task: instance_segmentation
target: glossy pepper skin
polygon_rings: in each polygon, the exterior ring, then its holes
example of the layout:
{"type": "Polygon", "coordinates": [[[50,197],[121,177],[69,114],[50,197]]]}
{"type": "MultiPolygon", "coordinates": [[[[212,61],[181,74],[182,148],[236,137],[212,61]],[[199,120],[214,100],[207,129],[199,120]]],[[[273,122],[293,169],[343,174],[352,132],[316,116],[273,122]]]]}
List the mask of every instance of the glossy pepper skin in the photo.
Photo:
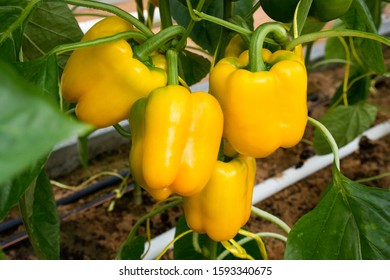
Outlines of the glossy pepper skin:
{"type": "Polygon", "coordinates": [[[138,100],[131,109],[129,121],[132,135],[132,144],[130,152],[130,168],[136,182],[150,193],[157,200],[163,199],[174,193],[185,196],[199,192],[206,184],[216,163],[223,129],[223,115],[219,104],[213,96],[204,92],[191,93],[184,87],[177,85],[171,85],[153,90],[148,97],[138,100]]]}
{"type": "Polygon", "coordinates": [[[212,70],[210,74],[210,93],[214,95],[220,103],[224,114],[224,132],[223,136],[238,153],[258,158],[266,157],[280,147],[287,148],[294,146],[301,140],[306,126],[308,113],[306,101],[307,79],[307,72],[302,58],[293,52],[282,50],[271,53],[268,49],[263,49],[262,58],[270,70],[254,72],[244,69],[248,63],[248,51],[243,52],[239,58],[229,57],[220,60],[212,70]]]}
{"type": "Polygon", "coordinates": [[[207,185],[197,194],[183,198],[183,207],[186,220],[189,227],[196,232],[201,233],[205,233],[212,239],[218,242],[228,240],[234,237],[240,229],[248,220],[250,216],[252,201],[252,196],[254,184],[256,168],[256,163],[254,158],[240,155],[229,162],[218,161],[213,171],[213,173],[207,185]]]}
{"type": "MultiPolygon", "coordinates": [[[[76,103],[76,114],[79,119],[98,128],[111,126],[127,118],[131,107],[138,98],[147,96],[153,89],[166,85],[167,81],[167,75],[165,71],[157,67],[149,68],[141,62],[133,57],[132,47],[124,39],[113,42],[75,50],[70,57],[63,72],[61,84],[62,95],[70,102],[76,103]]],[[[133,29],[133,25],[118,17],[107,17],[93,26],[81,40],[86,41],[112,35],[133,29]]]]}

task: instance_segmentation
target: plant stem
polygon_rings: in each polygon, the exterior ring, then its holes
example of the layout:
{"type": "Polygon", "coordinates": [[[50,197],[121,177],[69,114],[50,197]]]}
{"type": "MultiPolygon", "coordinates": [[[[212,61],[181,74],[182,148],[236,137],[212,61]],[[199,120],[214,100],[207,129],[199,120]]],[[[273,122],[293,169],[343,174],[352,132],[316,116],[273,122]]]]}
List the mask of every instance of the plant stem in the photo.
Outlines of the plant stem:
{"type": "Polygon", "coordinates": [[[153,36],[153,32],[143,23],[139,20],[127,12],[120,8],[111,4],[104,3],[95,1],[83,0],[65,0],[65,2],[72,5],[85,7],[92,8],[112,13],[124,19],[129,22],[133,25],[148,37],[152,37],[153,36]]]}
{"type": "Polygon", "coordinates": [[[136,0],[136,6],[138,17],[139,20],[143,23],[145,23],[144,10],[143,1],[141,0],[136,0]]]}
{"type": "Polygon", "coordinates": [[[143,34],[139,32],[135,31],[126,31],[114,35],[100,38],[86,41],[71,43],[67,44],[59,45],[55,47],[47,53],[47,57],[48,56],[55,54],[59,55],[60,54],[78,49],[83,48],[94,46],[102,44],[114,42],[120,40],[126,40],[132,38],[137,39],[146,40],[147,37],[143,34]]]}
{"type": "Polygon", "coordinates": [[[168,28],[166,27],[172,26],[172,19],[170,9],[170,5],[169,0],[159,0],[159,7],[161,23],[161,29],[168,28]]]}
{"type": "Polygon", "coordinates": [[[1,34],[0,39],[0,45],[8,38],[9,38],[14,31],[15,30],[20,27],[30,14],[31,12],[35,7],[35,6],[41,2],[40,0],[32,0],[34,1],[29,1],[25,8],[23,10],[19,17],[1,34]]]}
{"type": "Polygon", "coordinates": [[[210,260],[214,260],[217,259],[217,251],[218,243],[210,238],[206,235],[205,241],[204,244],[204,249],[202,250],[204,257],[210,260]]]}
{"type": "Polygon", "coordinates": [[[335,163],[337,169],[340,171],[340,160],[338,148],[337,144],[331,133],[329,131],[323,124],[316,120],[310,117],[308,117],[308,122],[315,127],[320,130],[328,142],[332,150],[332,151],[334,158],[334,165],[335,163]]]}
{"type": "MultiPolygon", "coordinates": [[[[184,48],[187,42],[187,39],[190,35],[197,20],[195,15],[193,13],[192,4],[191,6],[191,1],[187,0],[186,1],[191,19],[188,25],[187,25],[185,33],[183,37],[181,38],[176,47],[177,50],[179,51],[184,48]]],[[[205,0],[200,0],[197,5],[196,9],[198,10],[202,10],[205,0]]]]}
{"type": "MultiPolygon", "coordinates": [[[[277,233],[269,232],[263,232],[255,234],[262,238],[266,237],[275,238],[280,240],[284,242],[287,242],[287,238],[284,236],[277,233]]],[[[246,237],[241,239],[237,242],[239,245],[243,245],[253,240],[254,239],[250,237],[246,237]]],[[[217,256],[217,260],[221,260],[223,259],[231,253],[227,250],[225,250],[217,256]]]]}
{"type": "Polygon", "coordinates": [[[178,198],[177,199],[170,202],[162,206],[161,207],[149,212],[137,220],[137,221],[133,226],[126,240],[126,242],[130,241],[136,236],[138,229],[141,225],[143,223],[148,219],[156,215],[165,211],[166,210],[179,204],[182,202],[182,199],[178,198]]]}
{"type": "Polygon", "coordinates": [[[326,30],[313,33],[305,34],[293,39],[285,44],[285,48],[288,50],[292,50],[297,45],[315,41],[321,39],[336,37],[355,37],[374,40],[384,44],[390,46],[390,39],[380,35],[368,32],[353,30],[346,29],[344,30],[326,30]]]}
{"type": "Polygon", "coordinates": [[[291,230],[289,226],[283,221],[277,217],[269,213],[254,206],[253,205],[251,211],[256,215],[265,219],[275,224],[281,228],[282,230],[288,234],[289,234],[290,230],[291,230]]]}
{"type": "Polygon", "coordinates": [[[345,51],[346,61],[347,61],[346,65],[345,70],[343,85],[343,89],[342,96],[345,108],[346,107],[348,107],[348,100],[347,96],[348,90],[348,84],[350,71],[351,59],[351,55],[349,50],[348,45],[343,37],[338,37],[345,51]]]}
{"type": "Polygon", "coordinates": [[[202,20],[206,20],[222,26],[229,29],[239,33],[242,34],[250,36],[252,33],[252,31],[248,29],[242,27],[235,24],[219,18],[206,14],[202,12],[196,11],[198,10],[193,10],[193,12],[198,18],[196,19],[197,21],[202,20]]]}
{"type": "Polygon", "coordinates": [[[360,179],[359,180],[355,180],[356,182],[361,183],[367,182],[380,179],[390,176],[390,172],[386,172],[388,173],[383,173],[372,177],[360,179]]]}
{"type": "Polygon", "coordinates": [[[179,84],[178,73],[178,53],[177,51],[173,49],[169,49],[167,52],[168,70],[168,85],[177,85],[179,84]]]}
{"type": "Polygon", "coordinates": [[[171,26],[164,29],[159,32],[152,37],[147,39],[145,42],[132,48],[135,56],[141,61],[146,61],[151,53],[160,49],[169,48],[170,46],[167,47],[166,44],[171,41],[178,37],[182,36],[185,30],[182,26],[177,25],[171,26]]]}
{"type": "Polygon", "coordinates": [[[266,66],[262,58],[262,51],[264,43],[266,37],[269,33],[273,33],[276,41],[283,44],[287,41],[287,36],[288,36],[287,32],[281,24],[275,23],[264,23],[259,26],[254,32],[251,39],[249,47],[249,65],[248,67],[251,72],[255,72],[262,71],[266,70],[266,66]]]}

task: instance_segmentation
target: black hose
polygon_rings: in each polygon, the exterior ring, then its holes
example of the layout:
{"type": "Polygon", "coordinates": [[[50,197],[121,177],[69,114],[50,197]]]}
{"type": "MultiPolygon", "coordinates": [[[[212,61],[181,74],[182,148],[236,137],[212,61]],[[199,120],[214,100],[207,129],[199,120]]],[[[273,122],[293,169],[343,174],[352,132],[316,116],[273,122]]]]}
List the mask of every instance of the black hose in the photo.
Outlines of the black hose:
{"type": "MultiPolygon", "coordinates": [[[[89,195],[120,182],[122,180],[116,176],[110,176],[110,177],[86,187],[67,196],[59,199],[55,202],[57,206],[62,205],[66,205],[74,202],[79,200],[79,199],[89,195]]],[[[5,221],[0,224],[0,233],[1,233],[16,227],[22,224],[22,220],[19,216],[5,221]]],[[[128,175],[129,171],[127,170],[118,173],[123,177],[128,175]]]]}
{"type": "MultiPolygon", "coordinates": [[[[104,203],[105,202],[115,198],[116,195],[117,194],[113,192],[97,198],[89,202],[79,206],[67,212],[60,215],[60,219],[61,221],[74,214],[77,213],[81,212],[90,208],[95,207],[104,203]]],[[[1,242],[0,243],[0,249],[5,249],[22,241],[28,238],[28,235],[26,231],[24,231],[19,233],[15,234],[9,238],[1,242]]],[[[127,193],[133,190],[135,184],[131,183],[129,183],[124,193],[127,193]]]]}

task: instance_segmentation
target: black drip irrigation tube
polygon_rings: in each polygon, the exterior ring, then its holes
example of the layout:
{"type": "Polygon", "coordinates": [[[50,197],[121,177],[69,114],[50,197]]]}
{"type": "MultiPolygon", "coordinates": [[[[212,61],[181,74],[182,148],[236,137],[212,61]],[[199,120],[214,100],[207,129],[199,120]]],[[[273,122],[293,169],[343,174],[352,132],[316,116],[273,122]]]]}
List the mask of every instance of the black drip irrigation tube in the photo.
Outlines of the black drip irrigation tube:
{"type": "MultiPolygon", "coordinates": [[[[93,184],[79,191],[73,193],[56,201],[56,205],[58,206],[70,204],[75,202],[82,198],[97,192],[120,182],[122,180],[116,176],[111,176],[103,180],[93,184]]],[[[112,192],[88,202],[65,213],[60,215],[60,220],[63,220],[73,214],[78,213],[90,208],[95,207],[104,203],[105,202],[115,198],[116,194],[112,192]]],[[[12,236],[8,239],[0,242],[0,249],[4,249],[9,247],[27,238],[27,234],[24,230],[24,232],[19,233],[12,236]]],[[[0,234],[8,230],[15,228],[23,223],[22,218],[18,217],[0,223],[0,234]]],[[[130,182],[124,192],[124,193],[128,193],[134,189],[134,184],[130,182]]],[[[129,171],[123,171],[119,173],[123,177],[128,175],[129,171]]]]}

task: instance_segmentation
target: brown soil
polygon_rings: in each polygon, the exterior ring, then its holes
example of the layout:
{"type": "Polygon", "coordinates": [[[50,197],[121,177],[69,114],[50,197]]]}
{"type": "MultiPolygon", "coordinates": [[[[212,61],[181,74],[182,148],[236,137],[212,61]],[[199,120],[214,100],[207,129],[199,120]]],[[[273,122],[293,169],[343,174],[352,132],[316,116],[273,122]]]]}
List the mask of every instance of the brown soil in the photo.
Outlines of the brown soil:
{"type": "MultiPolygon", "coordinates": [[[[150,210],[154,202],[147,193],[142,194],[143,201],[141,205],[135,205],[132,193],[128,193],[116,201],[113,211],[108,211],[109,201],[103,204],[72,215],[63,221],[61,225],[61,259],[113,259],[119,247],[138,218],[150,210]]],[[[331,169],[328,167],[295,184],[260,203],[256,206],[277,216],[291,226],[303,215],[313,209],[318,202],[325,187],[331,180],[331,169]]],[[[390,135],[379,140],[373,141],[363,137],[360,142],[360,149],[341,161],[341,167],[342,173],[352,180],[367,178],[390,171],[390,135]]],[[[309,79],[309,101],[310,113],[315,119],[322,115],[330,98],[333,94],[337,86],[341,83],[344,72],[343,68],[329,68],[310,72],[309,79]]],[[[313,150],[308,141],[303,141],[291,150],[280,149],[268,158],[258,160],[257,183],[272,176],[278,176],[283,170],[292,166],[300,167],[308,156],[313,155],[313,150]]],[[[102,171],[112,171],[116,172],[126,169],[128,165],[127,160],[129,145],[121,145],[117,150],[105,153],[96,158],[92,159],[88,170],[81,168],[63,177],[53,179],[69,185],[78,185],[89,177],[102,171]]],[[[390,118],[390,78],[383,78],[376,82],[370,102],[379,105],[386,110],[380,110],[376,122],[380,123],[390,118]]],[[[151,235],[155,236],[175,226],[177,220],[182,212],[179,206],[151,219],[151,235]]],[[[35,259],[36,257],[27,240],[5,250],[7,259],[35,259]]],[[[250,230],[255,232],[264,231],[281,232],[277,227],[261,218],[252,216],[247,225],[250,230]]],[[[265,241],[271,259],[283,259],[285,243],[268,237],[265,241]]],[[[83,199],[71,205],[59,207],[59,212],[64,213],[90,201],[95,197],[102,196],[113,191],[115,186],[83,199]]],[[[382,179],[369,182],[366,185],[384,188],[390,188],[390,176],[382,179]]],[[[71,192],[54,187],[56,198],[63,197],[71,192]]],[[[308,126],[304,139],[312,140],[312,128],[308,126]]],[[[16,232],[7,232],[0,236],[0,241],[5,240],[16,232]]],[[[390,69],[390,51],[386,50],[387,65],[390,69]]],[[[140,233],[144,232],[146,227],[141,227],[140,233]]],[[[17,232],[22,231],[24,227],[20,226],[17,232]]],[[[17,214],[15,209],[11,215],[17,214]]],[[[165,258],[170,258],[169,252],[165,258]]]]}

